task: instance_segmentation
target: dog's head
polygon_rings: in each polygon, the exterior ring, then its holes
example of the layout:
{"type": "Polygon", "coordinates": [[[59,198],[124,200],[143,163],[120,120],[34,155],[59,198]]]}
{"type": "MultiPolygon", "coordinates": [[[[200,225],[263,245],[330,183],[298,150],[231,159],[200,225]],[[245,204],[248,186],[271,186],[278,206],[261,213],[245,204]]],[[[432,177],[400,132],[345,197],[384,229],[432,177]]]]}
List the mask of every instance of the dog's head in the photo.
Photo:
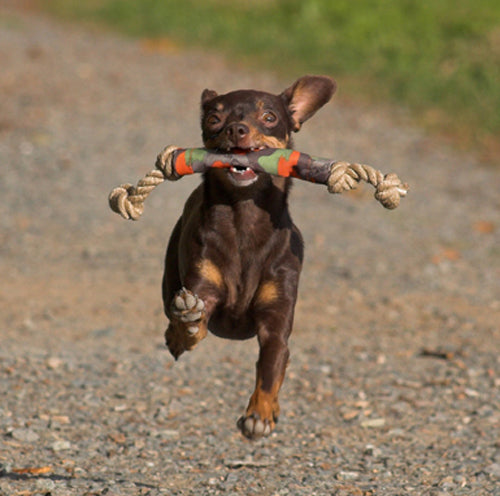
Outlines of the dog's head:
{"type": "MultiPolygon", "coordinates": [[[[242,152],[259,150],[265,148],[286,148],[292,146],[291,133],[300,130],[302,123],[308,119],[320,108],[330,100],[336,88],[335,80],[324,76],[303,76],[279,95],[253,90],[238,90],[220,96],[214,91],[206,89],[202,94],[201,100],[202,112],[202,137],[206,148],[223,152],[242,152]]],[[[259,175],[250,169],[233,167],[227,171],[228,177],[233,185],[243,187],[248,186],[257,181],[259,175]]]]}

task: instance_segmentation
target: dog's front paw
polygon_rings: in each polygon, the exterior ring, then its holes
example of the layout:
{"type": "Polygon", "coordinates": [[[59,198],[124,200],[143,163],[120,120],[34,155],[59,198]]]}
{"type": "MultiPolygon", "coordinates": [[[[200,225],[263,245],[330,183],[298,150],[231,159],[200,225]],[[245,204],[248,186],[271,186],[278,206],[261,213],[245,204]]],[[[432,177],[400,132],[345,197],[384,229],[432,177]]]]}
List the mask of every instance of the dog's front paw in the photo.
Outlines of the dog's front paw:
{"type": "Polygon", "coordinates": [[[195,335],[198,331],[194,329],[197,328],[196,323],[198,321],[202,318],[205,307],[203,300],[188,290],[184,288],[177,292],[172,302],[172,314],[183,323],[193,323],[193,325],[188,328],[188,332],[195,335]]]}
{"type": "Polygon", "coordinates": [[[204,320],[205,314],[205,304],[203,300],[189,290],[183,288],[177,292],[171,303],[171,321],[165,333],[166,343],[172,355],[177,359],[185,351],[193,349],[197,343],[205,337],[207,333],[206,324],[204,320]]]}
{"type": "Polygon", "coordinates": [[[274,429],[277,419],[261,419],[258,413],[254,412],[248,416],[243,416],[238,420],[237,425],[243,435],[249,439],[254,440],[263,437],[269,436],[274,429]]]}

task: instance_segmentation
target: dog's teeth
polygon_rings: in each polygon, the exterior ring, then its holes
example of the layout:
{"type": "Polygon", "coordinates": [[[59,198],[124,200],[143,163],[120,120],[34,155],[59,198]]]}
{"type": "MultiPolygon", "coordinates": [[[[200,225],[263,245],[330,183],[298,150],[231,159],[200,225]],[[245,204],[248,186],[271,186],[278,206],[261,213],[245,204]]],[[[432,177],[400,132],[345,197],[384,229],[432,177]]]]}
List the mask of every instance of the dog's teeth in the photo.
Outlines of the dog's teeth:
{"type": "Polygon", "coordinates": [[[231,170],[231,172],[242,174],[248,171],[250,169],[247,167],[232,167],[231,170]]]}
{"type": "Polygon", "coordinates": [[[198,299],[197,304],[196,302],[195,310],[200,311],[202,311],[205,307],[205,305],[202,299],[198,299]]]}

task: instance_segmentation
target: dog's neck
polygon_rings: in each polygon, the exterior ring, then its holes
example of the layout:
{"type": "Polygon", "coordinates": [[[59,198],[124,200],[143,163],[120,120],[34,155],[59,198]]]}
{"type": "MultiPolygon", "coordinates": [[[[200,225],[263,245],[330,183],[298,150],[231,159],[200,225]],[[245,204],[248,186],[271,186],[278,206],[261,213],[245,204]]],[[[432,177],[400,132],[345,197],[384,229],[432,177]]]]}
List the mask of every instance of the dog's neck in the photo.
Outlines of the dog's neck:
{"type": "Polygon", "coordinates": [[[270,219],[274,228],[278,228],[283,225],[285,221],[284,217],[289,218],[287,198],[291,187],[291,180],[287,178],[272,176],[264,173],[255,184],[247,187],[239,187],[232,185],[225,175],[225,170],[213,169],[205,174],[203,187],[204,193],[204,207],[208,210],[214,207],[225,206],[230,208],[234,217],[245,216],[245,221],[248,229],[249,214],[254,217],[256,222],[261,221],[260,217],[270,219]]]}

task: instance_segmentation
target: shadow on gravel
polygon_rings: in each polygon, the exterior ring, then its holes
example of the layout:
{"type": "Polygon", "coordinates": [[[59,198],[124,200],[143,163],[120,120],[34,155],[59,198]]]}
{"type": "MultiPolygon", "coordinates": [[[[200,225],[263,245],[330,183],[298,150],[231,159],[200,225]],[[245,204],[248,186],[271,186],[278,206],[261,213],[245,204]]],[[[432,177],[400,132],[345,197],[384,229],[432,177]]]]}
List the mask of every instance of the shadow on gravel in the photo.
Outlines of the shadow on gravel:
{"type": "MultiPolygon", "coordinates": [[[[39,475],[23,474],[7,472],[0,472],[0,479],[4,479],[14,481],[24,481],[28,482],[33,481],[51,481],[55,482],[66,481],[66,482],[78,480],[105,485],[109,485],[110,481],[107,479],[100,478],[82,477],[67,476],[54,474],[50,475],[39,475]]],[[[158,489],[158,486],[152,485],[145,483],[120,479],[113,479],[113,485],[122,485],[124,484],[128,485],[133,484],[136,488],[158,489]]]]}

